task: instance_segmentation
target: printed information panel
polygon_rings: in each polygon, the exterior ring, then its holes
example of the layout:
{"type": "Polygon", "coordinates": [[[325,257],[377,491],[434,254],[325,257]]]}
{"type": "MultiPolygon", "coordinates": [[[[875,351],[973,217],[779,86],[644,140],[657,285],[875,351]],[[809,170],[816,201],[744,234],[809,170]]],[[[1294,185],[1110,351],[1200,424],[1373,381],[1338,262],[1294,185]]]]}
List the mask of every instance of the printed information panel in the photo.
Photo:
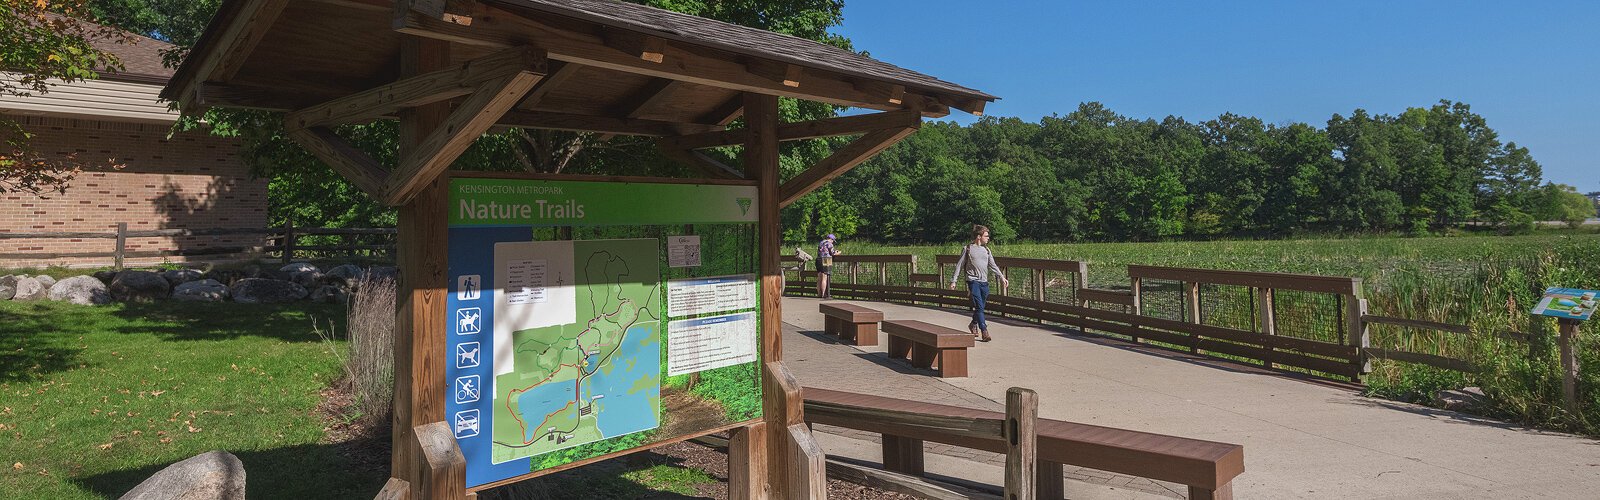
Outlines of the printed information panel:
{"type": "Polygon", "coordinates": [[[1586,321],[1592,317],[1600,303],[1597,297],[1600,291],[1582,289],[1551,287],[1546,290],[1541,299],[1532,310],[1533,314],[1559,318],[1586,321]]]}
{"type": "Polygon", "coordinates": [[[674,318],[686,316],[738,311],[758,307],[758,283],[754,274],[673,280],[668,282],[668,316],[674,318]]]}
{"type": "Polygon", "coordinates": [[[753,281],[756,262],[754,188],[745,186],[456,178],[450,184],[448,355],[446,413],[467,461],[467,487],[527,476],[576,461],[615,452],[643,449],[662,441],[760,417],[761,399],[758,357],[757,287],[739,284],[753,281]],[[669,304],[681,301],[690,315],[733,312],[737,314],[669,322],[669,304]],[[700,248],[715,249],[717,258],[703,259],[700,248]],[[701,373],[692,388],[685,373],[701,373]]]}
{"type": "Polygon", "coordinates": [[[669,323],[669,343],[668,374],[676,376],[757,361],[756,334],[758,326],[754,312],[737,314],[673,321],[669,323]]]}

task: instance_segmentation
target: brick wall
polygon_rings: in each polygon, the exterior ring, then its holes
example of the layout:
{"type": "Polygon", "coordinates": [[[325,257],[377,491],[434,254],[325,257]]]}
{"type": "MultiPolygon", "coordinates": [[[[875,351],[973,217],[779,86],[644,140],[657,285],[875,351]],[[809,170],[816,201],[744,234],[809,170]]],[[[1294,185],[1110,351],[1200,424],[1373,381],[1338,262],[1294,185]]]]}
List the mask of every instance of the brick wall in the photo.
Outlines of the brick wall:
{"type": "MultiPolygon", "coordinates": [[[[126,222],[130,231],[159,229],[266,228],[267,220],[266,180],[249,178],[248,168],[239,156],[239,141],[198,132],[178,133],[168,139],[169,127],[163,124],[124,123],[49,117],[19,117],[25,128],[35,135],[32,144],[45,154],[77,154],[79,159],[91,164],[109,157],[127,166],[120,171],[87,171],[77,176],[64,194],[48,193],[42,197],[16,193],[0,194],[0,232],[114,232],[118,222],[126,222]]],[[[0,239],[0,268],[58,266],[90,267],[110,265],[115,239],[52,240],[32,239],[0,239]],[[106,252],[104,257],[73,257],[48,254],[106,252]]],[[[258,246],[264,243],[261,236],[201,236],[197,237],[130,238],[127,243],[128,252],[189,250],[220,246],[258,246]]],[[[163,256],[127,260],[134,265],[163,262],[163,256]]],[[[183,256],[168,256],[165,261],[185,261],[183,256]]]]}

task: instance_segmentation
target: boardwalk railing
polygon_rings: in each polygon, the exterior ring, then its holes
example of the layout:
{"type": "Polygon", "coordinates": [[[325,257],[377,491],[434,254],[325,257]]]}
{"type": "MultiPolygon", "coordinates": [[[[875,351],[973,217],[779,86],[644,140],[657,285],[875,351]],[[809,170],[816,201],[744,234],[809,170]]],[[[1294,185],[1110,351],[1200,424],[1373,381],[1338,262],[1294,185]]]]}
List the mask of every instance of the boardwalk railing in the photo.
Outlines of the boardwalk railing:
{"type": "MultiPolygon", "coordinates": [[[[1074,327],[1092,333],[1148,345],[1326,377],[1356,381],[1371,371],[1370,360],[1375,358],[1423,364],[1451,370],[1478,371],[1472,362],[1437,354],[1373,345],[1369,329],[1374,325],[1393,325],[1466,334],[1472,330],[1463,325],[1368,315],[1360,278],[1278,273],[1211,270],[1136,265],[1127,267],[1127,289],[1088,288],[1088,266],[1085,262],[1000,257],[995,260],[1012,284],[1007,290],[992,285],[988,309],[1000,315],[1042,323],[1074,327]]],[[[839,298],[962,307],[970,305],[966,290],[948,290],[959,255],[937,255],[935,273],[919,273],[913,255],[855,255],[837,257],[829,292],[839,298]]],[[[786,274],[787,295],[815,295],[815,270],[791,268],[786,274]]],[[[1500,338],[1527,341],[1524,334],[1506,332],[1500,338]]]]}
{"type": "Polygon", "coordinates": [[[1034,418],[1037,402],[1031,390],[1013,388],[1007,393],[1006,413],[806,387],[804,413],[807,422],[881,434],[883,470],[848,467],[830,459],[830,475],[875,480],[871,484],[929,498],[982,498],[918,488],[925,475],[924,441],[1006,454],[1006,498],[1063,499],[1065,466],[1069,465],[1187,485],[1190,499],[1231,499],[1231,481],[1244,471],[1243,446],[1054,420],[1034,418]]]}
{"type": "Polygon", "coordinates": [[[274,228],[238,228],[129,230],[126,223],[119,223],[113,232],[0,232],[0,240],[64,240],[75,243],[88,243],[84,240],[108,240],[104,249],[93,249],[91,244],[86,249],[61,252],[28,251],[18,252],[0,252],[0,265],[9,260],[45,261],[63,259],[85,259],[106,258],[115,269],[121,269],[126,259],[178,256],[252,256],[275,255],[285,262],[298,258],[334,256],[393,256],[396,230],[392,228],[309,228],[290,225],[274,228]],[[258,236],[256,244],[219,244],[198,241],[166,242],[152,246],[176,247],[156,250],[129,250],[128,240],[135,238],[196,238],[213,237],[232,238],[258,236]]]}

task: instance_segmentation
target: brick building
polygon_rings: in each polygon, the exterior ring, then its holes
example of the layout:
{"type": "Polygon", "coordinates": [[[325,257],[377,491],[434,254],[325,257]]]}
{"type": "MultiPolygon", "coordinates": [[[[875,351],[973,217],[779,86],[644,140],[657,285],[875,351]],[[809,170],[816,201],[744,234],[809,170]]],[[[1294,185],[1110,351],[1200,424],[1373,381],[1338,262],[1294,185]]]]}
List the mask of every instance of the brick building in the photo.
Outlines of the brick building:
{"type": "MultiPolygon", "coordinates": [[[[0,114],[21,123],[33,135],[32,146],[47,155],[75,155],[91,166],[112,158],[125,167],[114,171],[86,171],[73,180],[64,194],[50,192],[41,197],[20,193],[0,193],[0,233],[84,232],[114,233],[118,223],[127,223],[129,231],[171,229],[264,228],[267,224],[266,180],[251,178],[241,157],[239,140],[213,136],[203,132],[170,132],[178,116],[156,97],[173,72],[162,64],[161,51],[172,46],[140,36],[132,45],[107,43],[101,48],[115,54],[125,66],[122,72],[102,74],[100,79],[53,86],[47,93],[26,97],[0,96],[0,114]]],[[[85,267],[110,265],[115,239],[0,239],[0,268],[63,265],[85,267]]],[[[261,236],[183,236],[127,239],[128,263],[134,265],[187,260],[180,254],[208,248],[262,245],[261,236]]]]}

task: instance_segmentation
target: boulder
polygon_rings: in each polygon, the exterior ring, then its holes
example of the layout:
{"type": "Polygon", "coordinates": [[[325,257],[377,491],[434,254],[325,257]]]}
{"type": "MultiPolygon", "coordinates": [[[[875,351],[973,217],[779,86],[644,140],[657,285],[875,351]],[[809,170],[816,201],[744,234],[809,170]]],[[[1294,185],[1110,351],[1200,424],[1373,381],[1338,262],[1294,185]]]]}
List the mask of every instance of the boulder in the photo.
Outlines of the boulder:
{"type": "Polygon", "coordinates": [[[230,291],[235,302],[246,303],[274,303],[289,302],[305,298],[309,294],[305,288],[293,282],[258,278],[242,279],[231,286],[230,291]]]}
{"type": "Polygon", "coordinates": [[[100,281],[104,284],[109,285],[115,278],[118,272],[114,271],[105,270],[92,273],[92,276],[100,281]]]}
{"type": "Polygon", "coordinates": [[[211,279],[230,286],[240,280],[252,277],[244,271],[236,269],[228,269],[224,270],[213,270],[205,274],[203,278],[211,279]]]}
{"type": "Polygon", "coordinates": [[[195,281],[190,281],[179,285],[173,290],[172,298],[179,301],[202,302],[219,302],[227,300],[230,296],[230,291],[227,286],[213,279],[203,279],[195,281]]]}
{"type": "Polygon", "coordinates": [[[10,275],[0,276],[0,301],[11,300],[16,294],[17,288],[16,288],[18,277],[10,275]]]}
{"type": "Polygon", "coordinates": [[[40,275],[33,277],[36,279],[45,287],[48,288],[54,285],[58,280],[50,276],[46,275],[40,275]]]}
{"type": "Polygon", "coordinates": [[[61,280],[50,287],[48,293],[48,299],[55,301],[63,301],[81,305],[100,305],[112,302],[113,296],[106,285],[99,280],[91,276],[76,276],[61,280]]]}
{"type": "Polygon", "coordinates": [[[332,285],[323,285],[318,287],[311,293],[310,298],[312,301],[329,303],[344,303],[348,301],[348,292],[344,289],[338,286],[332,285]]]}
{"type": "Polygon", "coordinates": [[[322,280],[323,275],[318,271],[313,270],[311,271],[299,271],[289,273],[289,280],[308,289],[313,289],[320,285],[322,280]]]}
{"type": "Polygon", "coordinates": [[[168,298],[171,294],[171,286],[167,280],[154,272],[144,271],[124,271],[119,273],[109,286],[112,296],[119,301],[132,302],[147,302],[168,298]]]}
{"type": "Polygon", "coordinates": [[[332,267],[328,272],[323,275],[323,281],[328,284],[343,286],[347,289],[352,288],[356,282],[366,275],[366,271],[357,266],[348,264],[332,267]]]}
{"type": "Polygon", "coordinates": [[[177,269],[175,270],[170,270],[160,273],[161,277],[167,281],[169,285],[175,287],[182,284],[202,279],[204,278],[204,274],[199,271],[191,269],[177,269]]]}
{"type": "Polygon", "coordinates": [[[280,272],[288,273],[309,272],[320,272],[320,269],[313,265],[308,263],[290,263],[279,268],[280,272]]]}
{"type": "Polygon", "coordinates": [[[222,451],[210,451],[173,464],[151,476],[120,498],[126,500],[243,500],[245,496],[246,473],[243,464],[235,455],[222,451]]]}
{"type": "Polygon", "coordinates": [[[35,278],[26,276],[17,277],[13,300],[20,301],[37,301],[46,299],[48,296],[48,287],[35,278]]]}
{"type": "Polygon", "coordinates": [[[397,267],[381,266],[374,266],[367,271],[370,278],[377,279],[397,279],[399,276],[399,271],[397,267]]]}

